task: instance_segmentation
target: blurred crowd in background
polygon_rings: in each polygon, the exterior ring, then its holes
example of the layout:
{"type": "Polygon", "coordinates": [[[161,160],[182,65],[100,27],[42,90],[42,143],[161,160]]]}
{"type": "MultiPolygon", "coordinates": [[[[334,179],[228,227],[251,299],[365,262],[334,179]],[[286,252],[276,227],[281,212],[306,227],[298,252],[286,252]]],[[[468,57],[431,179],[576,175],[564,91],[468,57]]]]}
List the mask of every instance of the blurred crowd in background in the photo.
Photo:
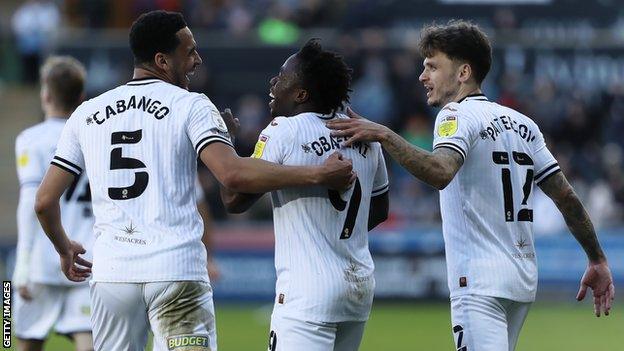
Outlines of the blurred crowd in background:
{"type": "MultiPolygon", "coordinates": [[[[20,83],[36,84],[39,63],[44,56],[55,49],[53,38],[61,31],[70,30],[97,31],[103,28],[125,30],[140,13],[157,8],[182,12],[193,31],[217,31],[232,40],[252,37],[267,49],[285,47],[296,49],[311,28],[331,29],[330,47],[340,52],[354,70],[351,104],[360,114],[389,126],[415,145],[431,150],[433,124],[437,110],[426,106],[424,89],[418,79],[423,61],[415,47],[418,40],[418,29],[435,18],[441,23],[451,18],[448,6],[432,1],[365,1],[279,0],[81,0],[47,1],[22,1],[9,22],[0,24],[0,28],[12,31],[4,47],[13,46],[19,54],[20,83]]],[[[581,1],[554,2],[566,11],[544,7],[543,16],[531,16],[531,9],[507,7],[475,7],[472,18],[492,34],[495,46],[495,63],[483,89],[488,98],[518,110],[535,120],[546,137],[548,145],[586,205],[596,225],[603,228],[624,223],[624,137],[624,46],[600,44],[599,48],[562,46],[563,54],[540,48],[539,43],[514,45],[514,40],[496,41],[507,33],[526,33],[551,40],[578,40],[582,43],[591,41],[596,31],[612,34],[615,39],[624,37],[624,14],[615,1],[604,0],[589,11],[581,1]],[[568,55],[570,60],[557,60],[568,55]]],[[[268,113],[268,92],[257,91],[223,94],[219,89],[220,84],[208,65],[193,83],[192,90],[205,92],[221,109],[229,105],[243,124],[237,147],[240,154],[250,156],[258,134],[270,120],[268,113]]],[[[418,223],[436,223],[440,221],[437,191],[417,181],[394,162],[388,162],[391,179],[391,217],[388,226],[418,223]]],[[[88,62],[91,96],[129,79],[132,63],[128,58],[120,64],[88,62]]],[[[539,233],[557,232],[566,227],[563,221],[552,209],[554,205],[536,189],[534,207],[539,233]]],[[[201,179],[217,219],[226,217],[218,199],[218,188],[208,176],[201,179]]],[[[266,202],[244,218],[270,219],[270,205],[266,202]]],[[[268,80],[256,84],[268,87],[268,80]]],[[[276,72],[280,66],[267,68],[276,72]]]]}

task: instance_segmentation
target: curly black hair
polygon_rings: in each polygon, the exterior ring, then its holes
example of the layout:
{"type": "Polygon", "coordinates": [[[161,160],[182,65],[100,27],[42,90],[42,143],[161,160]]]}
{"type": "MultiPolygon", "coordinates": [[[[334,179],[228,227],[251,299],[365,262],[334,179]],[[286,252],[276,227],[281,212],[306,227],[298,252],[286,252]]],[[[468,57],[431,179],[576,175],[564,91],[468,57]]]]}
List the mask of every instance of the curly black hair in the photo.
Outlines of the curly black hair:
{"type": "Polygon", "coordinates": [[[421,40],[419,44],[420,53],[425,57],[432,57],[438,51],[447,55],[450,59],[468,62],[473,70],[476,82],[480,85],[490,70],[492,62],[492,49],[487,35],[476,25],[470,22],[462,20],[451,20],[445,25],[437,25],[433,24],[425,26],[421,33],[421,40]]]}
{"type": "Polygon", "coordinates": [[[314,103],[321,113],[328,114],[333,113],[344,108],[344,104],[349,102],[350,85],[352,78],[352,70],[345,62],[342,56],[332,52],[323,50],[318,39],[315,38],[310,40],[297,52],[296,56],[299,61],[299,74],[304,88],[309,92],[311,101],[314,103]]]}
{"type": "Polygon", "coordinates": [[[131,27],[129,37],[129,41],[132,52],[134,56],[134,65],[139,65],[152,62],[156,53],[172,53],[180,43],[176,35],[179,30],[187,26],[187,25],[181,13],[158,10],[145,13],[138,17],[131,27]]]}

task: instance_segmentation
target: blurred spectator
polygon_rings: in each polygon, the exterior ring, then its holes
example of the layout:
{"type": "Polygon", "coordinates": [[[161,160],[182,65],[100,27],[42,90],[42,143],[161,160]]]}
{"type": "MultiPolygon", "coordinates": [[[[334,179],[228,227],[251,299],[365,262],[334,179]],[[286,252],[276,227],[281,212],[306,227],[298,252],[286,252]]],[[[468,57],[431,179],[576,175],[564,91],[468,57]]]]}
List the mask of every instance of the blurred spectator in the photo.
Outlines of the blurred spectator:
{"type": "Polygon", "coordinates": [[[12,29],[15,36],[17,48],[20,56],[22,69],[22,75],[24,82],[33,83],[37,82],[41,58],[44,54],[46,50],[46,46],[59,27],[60,23],[60,13],[58,8],[53,1],[39,0],[27,0],[14,13],[12,19],[12,29]]]}
{"type": "Polygon", "coordinates": [[[535,233],[539,235],[555,235],[567,230],[567,226],[563,217],[552,200],[537,187],[534,188],[532,209],[535,214],[533,224],[535,233]]]}
{"type": "Polygon", "coordinates": [[[253,152],[256,141],[262,129],[266,128],[268,114],[266,102],[257,96],[249,94],[243,96],[239,99],[237,108],[233,111],[239,119],[241,123],[238,139],[236,143],[236,147],[239,154],[245,156],[250,156],[253,152]]]}
{"type": "Polygon", "coordinates": [[[351,95],[351,100],[353,107],[362,114],[379,123],[388,124],[392,124],[395,112],[394,105],[395,104],[391,86],[389,84],[386,64],[381,58],[374,56],[370,56],[365,60],[363,76],[353,84],[353,92],[351,95]]]}

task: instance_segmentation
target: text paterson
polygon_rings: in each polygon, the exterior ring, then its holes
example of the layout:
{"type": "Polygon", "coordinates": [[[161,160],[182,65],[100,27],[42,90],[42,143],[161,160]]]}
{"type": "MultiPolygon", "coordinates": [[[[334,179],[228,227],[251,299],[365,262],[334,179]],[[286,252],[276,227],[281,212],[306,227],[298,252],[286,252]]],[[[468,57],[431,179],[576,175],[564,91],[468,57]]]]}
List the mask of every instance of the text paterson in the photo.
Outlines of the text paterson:
{"type": "Polygon", "coordinates": [[[490,125],[485,128],[481,133],[482,140],[485,139],[489,136],[494,142],[498,136],[502,133],[506,131],[513,131],[528,142],[531,142],[535,140],[535,133],[527,126],[523,124],[520,124],[508,116],[501,116],[490,121],[490,125]]]}
{"type": "Polygon", "coordinates": [[[144,97],[137,97],[133,95],[127,100],[117,100],[114,104],[106,106],[105,111],[97,111],[90,116],[98,125],[102,124],[111,117],[115,117],[116,115],[132,109],[135,110],[142,110],[152,115],[159,120],[164,118],[169,114],[170,110],[167,106],[163,106],[160,101],[144,97]]]}

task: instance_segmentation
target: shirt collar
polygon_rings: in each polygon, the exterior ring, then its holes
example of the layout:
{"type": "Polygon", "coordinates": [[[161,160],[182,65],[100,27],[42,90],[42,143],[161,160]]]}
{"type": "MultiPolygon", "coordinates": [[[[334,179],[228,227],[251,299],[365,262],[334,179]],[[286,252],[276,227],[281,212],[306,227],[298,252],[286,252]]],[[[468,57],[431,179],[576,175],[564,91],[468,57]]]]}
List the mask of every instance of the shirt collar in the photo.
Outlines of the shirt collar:
{"type": "Polygon", "coordinates": [[[484,94],[480,93],[478,94],[471,94],[464,97],[457,102],[458,103],[460,103],[464,101],[489,101],[487,97],[484,94]]]}

